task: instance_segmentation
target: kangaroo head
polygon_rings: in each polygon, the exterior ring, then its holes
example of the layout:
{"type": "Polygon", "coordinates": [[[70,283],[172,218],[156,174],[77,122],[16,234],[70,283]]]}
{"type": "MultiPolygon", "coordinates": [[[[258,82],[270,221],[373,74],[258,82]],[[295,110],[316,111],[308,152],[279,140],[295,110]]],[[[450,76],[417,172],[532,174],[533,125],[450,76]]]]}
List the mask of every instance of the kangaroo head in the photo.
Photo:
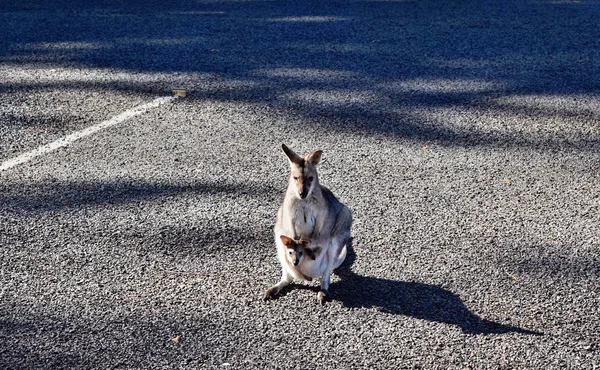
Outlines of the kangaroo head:
{"type": "Polygon", "coordinates": [[[311,241],[302,239],[298,240],[294,240],[282,234],[280,237],[283,243],[286,248],[286,255],[287,259],[292,265],[297,266],[302,260],[306,256],[314,260],[316,259],[316,254],[320,251],[319,247],[317,251],[313,249],[309,248],[311,241]]]}
{"type": "Polygon", "coordinates": [[[307,198],[318,184],[318,177],[316,169],[316,165],[319,163],[322,153],[320,150],[311,153],[305,156],[304,158],[295,153],[284,144],[282,144],[283,150],[289,159],[291,171],[288,186],[293,187],[296,191],[297,196],[302,199],[307,198]]]}

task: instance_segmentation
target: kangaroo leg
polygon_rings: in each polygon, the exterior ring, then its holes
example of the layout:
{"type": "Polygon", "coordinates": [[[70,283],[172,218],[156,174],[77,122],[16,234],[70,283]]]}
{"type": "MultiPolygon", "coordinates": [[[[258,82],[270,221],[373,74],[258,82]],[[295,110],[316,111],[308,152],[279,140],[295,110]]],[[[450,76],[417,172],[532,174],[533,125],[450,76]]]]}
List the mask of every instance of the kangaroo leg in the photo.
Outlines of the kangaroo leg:
{"type": "Polygon", "coordinates": [[[279,283],[267,289],[264,296],[264,300],[272,299],[278,294],[279,294],[282,289],[288,285],[293,281],[293,277],[284,269],[282,269],[282,277],[279,283]]]}
{"type": "Polygon", "coordinates": [[[339,251],[339,246],[336,242],[336,240],[332,240],[328,242],[331,244],[327,247],[327,264],[324,272],[321,279],[321,287],[318,293],[317,298],[318,302],[322,305],[324,305],[329,296],[329,287],[331,275],[338,257],[339,251]]]}
{"type": "Polygon", "coordinates": [[[328,266],[324,273],[322,278],[321,281],[321,286],[320,290],[317,295],[317,301],[322,305],[324,305],[327,300],[329,296],[329,292],[328,292],[330,280],[332,270],[333,269],[328,266]]]}
{"type": "Polygon", "coordinates": [[[327,250],[327,258],[328,256],[327,266],[322,277],[321,284],[321,289],[318,294],[317,299],[323,305],[328,298],[329,292],[328,292],[331,274],[334,268],[339,267],[346,257],[346,244],[350,236],[350,229],[352,221],[351,215],[349,209],[344,206],[337,218],[327,250]]]}

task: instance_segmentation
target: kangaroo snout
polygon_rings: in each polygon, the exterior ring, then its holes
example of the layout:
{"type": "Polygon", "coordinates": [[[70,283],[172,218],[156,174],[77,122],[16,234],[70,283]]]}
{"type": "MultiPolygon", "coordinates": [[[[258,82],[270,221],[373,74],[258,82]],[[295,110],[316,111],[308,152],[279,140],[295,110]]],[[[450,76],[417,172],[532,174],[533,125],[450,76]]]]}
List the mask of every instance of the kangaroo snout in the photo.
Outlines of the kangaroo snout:
{"type": "Polygon", "coordinates": [[[293,181],[297,184],[294,184],[296,187],[298,193],[298,197],[302,199],[303,199],[307,198],[310,192],[311,187],[310,183],[312,179],[310,180],[306,180],[301,177],[299,177],[293,176],[293,181]]]}

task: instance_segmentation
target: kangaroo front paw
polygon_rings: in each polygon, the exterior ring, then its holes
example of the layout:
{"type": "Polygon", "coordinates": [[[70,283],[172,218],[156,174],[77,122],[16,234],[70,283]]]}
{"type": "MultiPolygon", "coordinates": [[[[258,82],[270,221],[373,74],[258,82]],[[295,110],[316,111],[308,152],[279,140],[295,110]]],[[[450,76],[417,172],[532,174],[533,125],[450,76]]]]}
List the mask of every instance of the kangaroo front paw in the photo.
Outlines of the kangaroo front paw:
{"type": "Polygon", "coordinates": [[[267,289],[263,298],[264,301],[275,298],[275,296],[279,293],[279,289],[275,286],[272,287],[268,289],[267,289]]]}
{"type": "Polygon", "coordinates": [[[329,297],[328,291],[326,290],[321,290],[320,292],[319,290],[317,297],[317,301],[323,306],[328,299],[329,297]]]}

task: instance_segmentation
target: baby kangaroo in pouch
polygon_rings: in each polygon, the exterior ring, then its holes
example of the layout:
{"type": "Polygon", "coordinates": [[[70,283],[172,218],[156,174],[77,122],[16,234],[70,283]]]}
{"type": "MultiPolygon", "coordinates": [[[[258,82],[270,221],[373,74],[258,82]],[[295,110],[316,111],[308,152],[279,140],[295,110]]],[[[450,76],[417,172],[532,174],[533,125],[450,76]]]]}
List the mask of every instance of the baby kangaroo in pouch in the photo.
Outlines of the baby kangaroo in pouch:
{"type": "Polygon", "coordinates": [[[284,200],[278,211],[274,230],[278,258],[282,266],[282,277],[279,283],[266,290],[265,299],[273,298],[294,279],[305,280],[321,277],[321,288],[316,298],[323,305],[327,299],[331,272],[343,262],[346,256],[346,244],[349,238],[352,221],[350,210],[335,197],[331,191],[324,186],[320,185],[316,167],[320,160],[322,152],[316,151],[301,157],[283,144],[282,148],[290,162],[290,174],[284,200]]]}
{"type": "Polygon", "coordinates": [[[316,260],[316,255],[320,252],[320,248],[311,249],[309,247],[311,243],[310,240],[294,240],[286,236],[282,235],[280,237],[283,243],[287,249],[287,256],[288,262],[294,266],[298,266],[302,261],[305,256],[313,260],[316,260]]]}

